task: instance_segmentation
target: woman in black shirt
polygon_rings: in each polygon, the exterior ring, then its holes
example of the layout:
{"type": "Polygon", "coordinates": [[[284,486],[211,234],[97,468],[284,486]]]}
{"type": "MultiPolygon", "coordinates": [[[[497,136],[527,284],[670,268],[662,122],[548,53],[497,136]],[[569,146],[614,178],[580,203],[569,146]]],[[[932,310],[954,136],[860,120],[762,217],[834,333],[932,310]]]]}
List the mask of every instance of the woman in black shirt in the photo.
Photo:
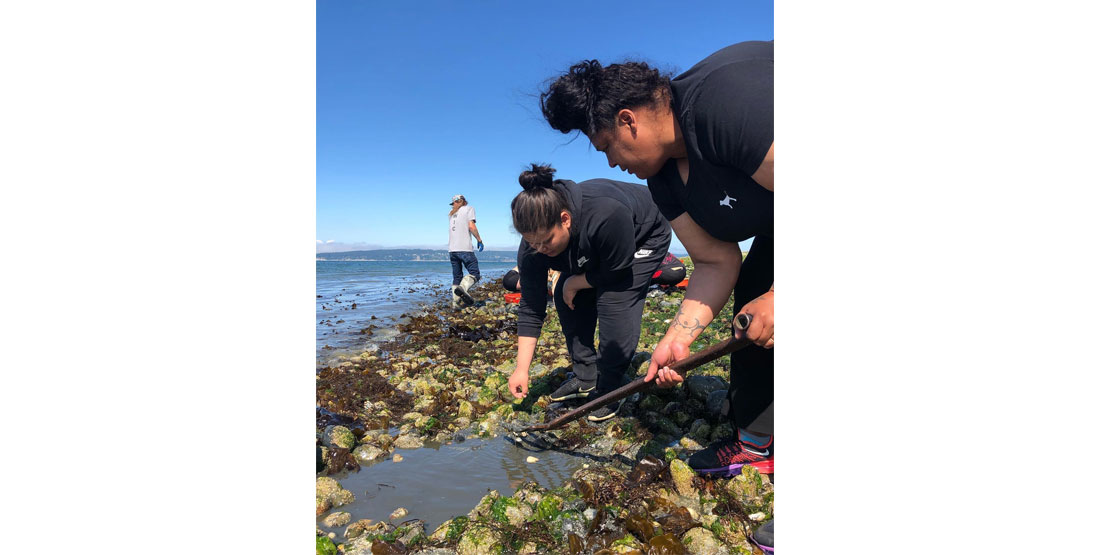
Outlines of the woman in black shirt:
{"type": "Polygon", "coordinates": [[[733,290],[736,311],[753,315],[751,326],[744,333],[756,344],[731,355],[730,415],[738,436],[714,443],[688,460],[697,472],[732,476],[747,463],[766,473],[772,472],[773,278],[772,248],[773,214],[773,42],[738,43],[718,51],[674,79],[642,63],[630,62],[603,67],[595,59],[574,65],[540,96],[541,109],[550,126],[564,133],[580,130],[597,150],[605,153],[609,164],[647,180],[654,200],[688,251],[696,266],[679,312],[655,350],[646,378],[668,388],[683,379],[667,365],[689,354],[689,345],[723,308],[733,290]],[[752,247],[744,262],[737,242],[753,238],[752,247]]]}
{"type": "MultiPolygon", "coordinates": [[[[524,189],[512,202],[513,227],[523,236],[518,253],[519,283],[542,283],[550,269],[560,271],[553,295],[575,375],[549,396],[556,402],[606,392],[619,386],[635,352],[640,332],[640,322],[650,278],[663,259],[671,240],[671,230],[646,189],[638,185],[602,179],[579,182],[553,179],[553,167],[533,165],[518,178],[524,189]],[[599,323],[599,350],[593,344],[598,319],[599,323]]],[[[517,366],[509,380],[509,389],[517,399],[526,396],[529,382],[529,369],[546,312],[547,290],[541,287],[524,288],[519,306],[517,366]]],[[[589,414],[589,421],[603,421],[615,415],[619,405],[614,403],[589,414]]]]}

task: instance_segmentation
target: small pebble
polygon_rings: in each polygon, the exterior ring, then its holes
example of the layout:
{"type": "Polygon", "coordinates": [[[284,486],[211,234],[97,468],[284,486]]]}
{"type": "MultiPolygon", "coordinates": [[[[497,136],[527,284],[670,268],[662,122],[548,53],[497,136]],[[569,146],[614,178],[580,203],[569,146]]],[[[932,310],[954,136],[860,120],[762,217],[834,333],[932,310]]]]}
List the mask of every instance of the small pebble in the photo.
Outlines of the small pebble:
{"type": "Polygon", "coordinates": [[[589,464],[586,463],[582,465],[582,468],[586,469],[589,468],[589,464]]]}
{"type": "Polygon", "coordinates": [[[762,520],[766,517],[765,513],[761,512],[757,512],[752,514],[748,515],[750,520],[754,521],[758,521],[762,520]]]}
{"type": "Polygon", "coordinates": [[[327,536],[331,539],[335,539],[336,538],[336,534],[334,532],[330,532],[327,536]]]}
{"type": "Polygon", "coordinates": [[[392,459],[395,463],[403,461],[403,456],[399,454],[394,454],[392,459]]]}
{"type": "Polygon", "coordinates": [[[535,457],[531,456],[528,456],[526,460],[527,463],[534,463],[538,461],[539,459],[535,457]]]}

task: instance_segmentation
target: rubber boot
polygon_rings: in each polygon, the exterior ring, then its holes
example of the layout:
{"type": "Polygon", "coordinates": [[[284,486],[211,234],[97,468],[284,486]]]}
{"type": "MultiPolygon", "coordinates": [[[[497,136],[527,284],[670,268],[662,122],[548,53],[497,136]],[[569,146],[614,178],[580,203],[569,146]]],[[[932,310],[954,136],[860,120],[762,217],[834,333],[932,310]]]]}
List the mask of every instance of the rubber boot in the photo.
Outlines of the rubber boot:
{"type": "Polygon", "coordinates": [[[463,304],[462,296],[461,298],[457,292],[460,286],[452,285],[452,309],[456,310],[462,308],[464,303],[463,304]]]}
{"type": "Polygon", "coordinates": [[[465,275],[462,279],[459,285],[455,289],[455,294],[460,297],[462,301],[468,306],[471,306],[475,304],[474,300],[469,294],[469,290],[473,287],[476,282],[476,278],[471,275],[465,275]]]}

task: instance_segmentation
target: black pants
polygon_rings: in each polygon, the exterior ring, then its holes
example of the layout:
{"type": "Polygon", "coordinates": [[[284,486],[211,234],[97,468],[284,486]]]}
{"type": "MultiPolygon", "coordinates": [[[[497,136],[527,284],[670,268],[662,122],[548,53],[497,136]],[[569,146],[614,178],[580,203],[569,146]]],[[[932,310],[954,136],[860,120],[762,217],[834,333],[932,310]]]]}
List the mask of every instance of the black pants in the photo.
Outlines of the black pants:
{"type": "MultiPolygon", "coordinates": [[[[773,418],[773,400],[774,350],[751,345],[731,354],[730,367],[730,417],[732,425],[759,434],[772,434],[774,425],[773,418]]],[[[773,283],[774,272],[773,239],[757,236],[753,240],[750,250],[742,265],[734,291],[734,311],[739,311],[746,304],[768,291],[773,283]]]]}
{"type": "Polygon", "coordinates": [[[643,258],[635,258],[632,268],[632,280],[628,283],[582,290],[574,298],[574,309],[570,309],[564,302],[562,294],[567,275],[559,278],[554,294],[555,304],[575,374],[582,382],[597,382],[597,391],[605,392],[618,387],[635,353],[640,334],[641,318],[651,277],[666,254],[671,238],[671,232],[667,231],[648,240],[639,248],[652,250],[651,254],[643,258]],[[597,353],[594,342],[597,319],[599,323],[599,348],[597,353]]]}

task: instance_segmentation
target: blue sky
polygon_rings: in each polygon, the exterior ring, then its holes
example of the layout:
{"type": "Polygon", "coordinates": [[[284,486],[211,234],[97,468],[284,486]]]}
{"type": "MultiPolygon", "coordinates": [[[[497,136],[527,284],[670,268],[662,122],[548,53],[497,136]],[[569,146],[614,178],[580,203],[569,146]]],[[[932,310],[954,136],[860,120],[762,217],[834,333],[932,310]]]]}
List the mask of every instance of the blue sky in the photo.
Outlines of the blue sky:
{"type": "MultiPolygon", "coordinates": [[[[543,83],[579,60],[595,58],[606,64],[629,58],[646,61],[675,75],[719,48],[740,41],[774,38],[772,2],[689,2],[690,9],[674,11],[667,2],[381,2],[320,0],[317,4],[317,238],[319,251],[408,246],[446,248],[446,217],[450,196],[461,192],[476,209],[480,233],[489,249],[513,249],[520,238],[510,227],[509,202],[521,190],[515,178],[529,162],[551,163],[560,178],[578,181],[599,177],[639,183],[632,175],[608,167],[604,156],[592,149],[586,138],[563,134],[548,128],[537,109],[537,93],[543,83]]],[[[672,249],[683,252],[678,240],[672,249]]]]}

